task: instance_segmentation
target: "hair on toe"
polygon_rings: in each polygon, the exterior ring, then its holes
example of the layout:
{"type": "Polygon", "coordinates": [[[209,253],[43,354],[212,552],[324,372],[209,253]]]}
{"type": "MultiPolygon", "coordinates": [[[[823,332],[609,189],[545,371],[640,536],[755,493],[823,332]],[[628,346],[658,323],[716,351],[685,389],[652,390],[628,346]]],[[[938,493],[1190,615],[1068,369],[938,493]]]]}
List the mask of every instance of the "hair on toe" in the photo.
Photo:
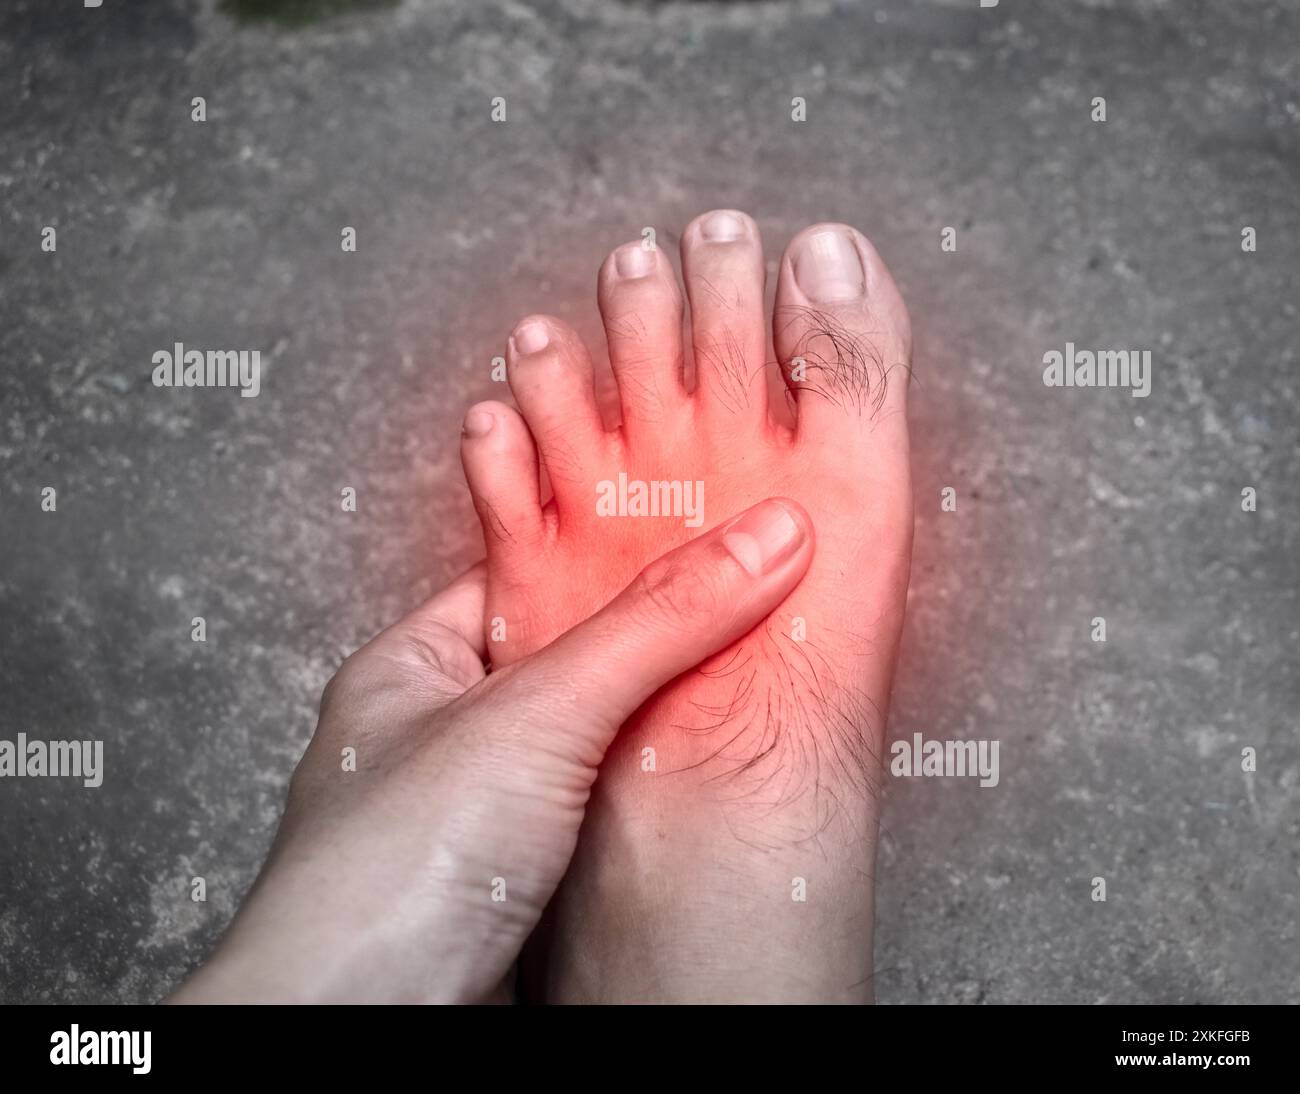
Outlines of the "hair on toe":
{"type": "Polygon", "coordinates": [[[879,412],[885,400],[890,371],[900,367],[910,372],[906,365],[886,366],[883,357],[868,332],[856,332],[840,321],[834,313],[805,305],[786,305],[778,310],[777,319],[783,331],[797,324],[801,332],[795,351],[782,364],[788,375],[793,359],[802,358],[805,375],[798,382],[799,390],[810,392],[838,406],[872,416],[879,412]]]}

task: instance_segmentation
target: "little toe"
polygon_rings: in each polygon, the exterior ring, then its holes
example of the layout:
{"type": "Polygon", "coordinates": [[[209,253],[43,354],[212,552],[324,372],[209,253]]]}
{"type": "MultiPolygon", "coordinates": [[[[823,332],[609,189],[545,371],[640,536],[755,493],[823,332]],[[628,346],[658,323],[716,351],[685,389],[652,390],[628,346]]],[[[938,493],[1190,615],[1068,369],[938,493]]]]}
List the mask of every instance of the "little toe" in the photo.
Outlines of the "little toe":
{"type": "Polygon", "coordinates": [[[461,458],[473,502],[481,523],[489,563],[495,567],[508,563],[516,550],[531,551],[543,534],[544,520],[539,494],[539,466],[536,448],[527,426],[517,411],[502,403],[491,401],[474,404],[466,414],[462,431],[461,458]]]}

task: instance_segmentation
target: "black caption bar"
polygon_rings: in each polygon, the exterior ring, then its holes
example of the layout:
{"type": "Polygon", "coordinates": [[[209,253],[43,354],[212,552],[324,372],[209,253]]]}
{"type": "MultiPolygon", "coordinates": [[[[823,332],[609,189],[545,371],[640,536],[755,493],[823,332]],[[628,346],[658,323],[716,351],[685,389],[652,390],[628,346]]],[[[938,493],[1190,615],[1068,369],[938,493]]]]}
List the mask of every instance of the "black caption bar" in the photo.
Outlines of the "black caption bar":
{"type": "Polygon", "coordinates": [[[1213,1082],[1291,1077],[1296,1062],[1295,1009],[1266,1007],[959,1007],[859,1009],[808,1019],[787,1009],[750,1008],[741,1027],[729,1015],[722,1029],[698,1011],[683,1022],[666,1013],[622,1013],[601,1018],[558,1015],[494,1016],[487,1007],[455,1017],[443,1009],[407,1007],[220,1007],[158,1007],[7,1007],[1,1036],[9,1088],[14,1077],[40,1082],[69,1078],[97,1084],[105,1079],[134,1083],[201,1079],[204,1085],[270,1079],[343,1081],[401,1074],[449,1077],[449,1069],[482,1071],[484,1082],[518,1075],[533,1082],[611,1078],[602,1061],[661,1077],[676,1086],[686,1067],[694,1080],[713,1070],[734,1084],[736,1072],[753,1066],[768,1081],[783,1073],[793,1082],[821,1083],[831,1071],[851,1066],[861,1082],[872,1082],[871,1069],[883,1066],[893,1079],[1041,1077],[1110,1078],[1128,1073],[1138,1080],[1203,1076],[1213,1082]]]}

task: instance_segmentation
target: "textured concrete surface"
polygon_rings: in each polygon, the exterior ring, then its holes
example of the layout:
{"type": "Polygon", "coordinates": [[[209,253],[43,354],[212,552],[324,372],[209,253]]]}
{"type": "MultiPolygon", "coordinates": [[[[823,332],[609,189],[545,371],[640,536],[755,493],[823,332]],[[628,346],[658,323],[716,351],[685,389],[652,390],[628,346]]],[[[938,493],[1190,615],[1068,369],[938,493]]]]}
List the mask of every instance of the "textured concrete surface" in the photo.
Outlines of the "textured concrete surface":
{"type": "Polygon", "coordinates": [[[842,218],[871,234],[896,273],[918,330],[913,419],[918,551],[892,734],[998,739],[1003,777],[995,790],[964,780],[889,780],[880,868],[877,990],[881,1002],[1300,1002],[1297,607],[1297,244],[1300,240],[1300,8],[1294,3],[917,3],[400,2],[322,19],[311,2],[282,24],[244,17],[262,4],[17,2],[0,16],[0,737],[103,738],[108,776],[99,790],[56,778],[0,781],[0,996],[7,1001],[152,1001],[212,945],[260,862],[322,686],[341,656],[476,557],[478,539],[455,456],[459,415],[471,400],[499,393],[487,374],[512,319],[529,310],[555,311],[595,338],[594,270],[606,251],[652,224],[668,249],[691,215],[719,205],[752,211],[773,258],[804,223],[842,218]],[[176,343],[263,350],[263,394],[152,388],[151,353],[176,343]],[[1044,387],[1041,356],[1064,345],[1152,350],[1152,394],[1044,387]],[[357,228],[358,252],[340,252],[342,227],[357,228]],[[359,512],[340,511],[342,487],[358,490],[359,512]],[[207,878],[208,902],[188,899],[194,875],[207,878]],[[807,122],[790,121],[792,96],[807,98],[807,122]],[[190,642],[190,619],[202,615],[209,641],[190,642]],[[495,95],[508,102],[506,125],[488,118],[495,95]],[[57,488],[57,513],[40,511],[44,486],[57,488]],[[957,252],[940,250],[942,227],[957,228],[957,252]],[[57,227],[57,252],[39,249],[45,225],[57,227]],[[1242,227],[1257,229],[1258,251],[1242,253],[1242,227]],[[1107,98],[1107,121],[1090,120],[1092,97],[1107,98]],[[957,512],[940,511],[942,487],[956,489],[957,512]],[[202,95],[209,120],[191,122],[191,98],[202,95]],[[1094,616],[1106,618],[1107,642],[1090,641],[1094,616]],[[1258,490],[1258,511],[1242,512],[1244,486],[1258,490]]]}

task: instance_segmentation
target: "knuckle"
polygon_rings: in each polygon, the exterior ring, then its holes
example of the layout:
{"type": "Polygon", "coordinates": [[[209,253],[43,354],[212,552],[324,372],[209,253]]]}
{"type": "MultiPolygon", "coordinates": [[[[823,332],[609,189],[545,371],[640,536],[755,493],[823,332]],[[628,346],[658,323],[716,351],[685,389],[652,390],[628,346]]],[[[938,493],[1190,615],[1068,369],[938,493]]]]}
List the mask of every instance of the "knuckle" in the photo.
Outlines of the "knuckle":
{"type": "Polygon", "coordinates": [[[717,568],[696,566],[677,558],[671,558],[654,562],[641,573],[639,580],[639,591],[643,599],[658,613],[672,622],[684,624],[701,623],[715,619],[725,608],[728,597],[724,582],[717,568]]]}
{"type": "Polygon", "coordinates": [[[370,706],[378,693],[383,691],[388,680],[384,672],[385,662],[376,658],[375,651],[379,640],[375,639],[346,656],[323,689],[320,704],[320,715],[334,714],[345,717],[352,716],[370,706]]]}
{"type": "Polygon", "coordinates": [[[483,662],[480,656],[456,630],[444,623],[435,620],[422,622],[405,630],[400,644],[396,646],[400,661],[414,667],[420,679],[433,686],[440,692],[449,690],[457,693],[471,686],[483,676],[483,662]]]}
{"type": "Polygon", "coordinates": [[[358,690],[358,671],[355,660],[357,654],[353,653],[342,662],[339,667],[323,688],[320,700],[319,709],[322,715],[341,706],[346,706],[349,697],[358,690]]]}
{"type": "Polygon", "coordinates": [[[434,623],[419,631],[411,631],[402,635],[400,649],[405,659],[438,676],[453,677],[458,667],[454,636],[441,624],[434,623]]]}

